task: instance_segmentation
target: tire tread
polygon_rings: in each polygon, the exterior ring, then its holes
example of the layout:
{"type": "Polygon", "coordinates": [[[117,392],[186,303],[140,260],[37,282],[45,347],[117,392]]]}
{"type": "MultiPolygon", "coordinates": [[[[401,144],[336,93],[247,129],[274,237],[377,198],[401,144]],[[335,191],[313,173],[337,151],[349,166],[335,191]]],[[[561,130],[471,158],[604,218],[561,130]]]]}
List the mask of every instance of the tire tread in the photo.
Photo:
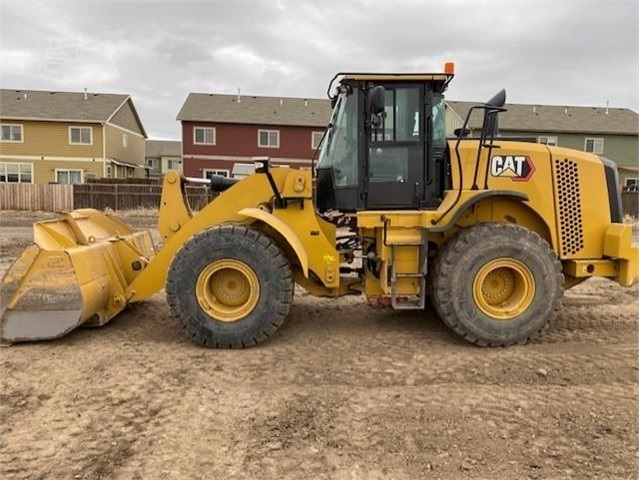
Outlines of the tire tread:
{"type": "Polygon", "coordinates": [[[267,340],[282,326],[289,312],[293,297],[294,288],[293,277],[290,265],[281,248],[262,232],[250,227],[238,225],[221,225],[198,233],[185,243],[175,256],[169,269],[166,287],[167,300],[172,316],[176,319],[190,339],[196,344],[211,348],[246,348],[267,340]],[[216,338],[212,331],[204,326],[194,316],[195,312],[188,311],[181,299],[184,282],[193,279],[185,278],[179,267],[184,262],[189,262],[209,247],[212,241],[229,243],[235,241],[244,242],[249,241],[265,256],[273,260],[269,261],[277,271],[269,277],[282,279],[279,290],[271,293],[274,304],[269,310],[263,314],[264,319],[259,319],[259,331],[248,331],[226,341],[216,338]]]}
{"type": "MultiPolygon", "coordinates": [[[[464,229],[448,241],[434,262],[433,279],[431,286],[431,296],[436,312],[445,325],[462,338],[478,346],[487,347],[508,346],[527,343],[545,331],[556,316],[561,307],[564,279],[561,263],[556,254],[539,234],[518,225],[503,223],[483,223],[464,229]],[[534,248],[539,254],[547,257],[552,263],[555,284],[560,287],[552,299],[551,313],[542,326],[533,333],[505,341],[481,338],[469,329],[458,317],[455,311],[455,300],[450,297],[450,286],[454,281],[455,272],[460,268],[458,260],[468,250],[479,249],[499,234],[519,242],[523,239],[532,242],[534,248]]],[[[554,279],[544,278],[544,281],[552,281],[554,279]]]]}

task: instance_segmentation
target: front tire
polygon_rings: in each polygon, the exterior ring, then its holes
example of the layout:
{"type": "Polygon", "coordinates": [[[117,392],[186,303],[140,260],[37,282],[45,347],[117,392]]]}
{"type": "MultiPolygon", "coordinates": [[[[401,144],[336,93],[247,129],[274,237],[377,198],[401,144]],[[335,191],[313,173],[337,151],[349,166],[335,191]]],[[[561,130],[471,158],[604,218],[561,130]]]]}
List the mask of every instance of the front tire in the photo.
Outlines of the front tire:
{"type": "Polygon", "coordinates": [[[464,229],[446,244],[436,259],[431,290],[432,301],[439,316],[449,328],[470,342],[480,346],[505,346],[525,343],[541,333],[555,317],[563,294],[563,276],[560,263],[555,253],[539,235],[521,226],[510,224],[484,223],[464,229]]]}
{"type": "Polygon", "coordinates": [[[166,290],[167,299],[171,312],[195,343],[212,348],[244,348],[260,343],[274,334],[282,325],[288,314],[294,291],[293,277],[290,265],[282,250],[270,238],[259,231],[248,227],[233,225],[226,225],[213,228],[199,233],[186,242],[176,255],[169,269],[166,290]]]}

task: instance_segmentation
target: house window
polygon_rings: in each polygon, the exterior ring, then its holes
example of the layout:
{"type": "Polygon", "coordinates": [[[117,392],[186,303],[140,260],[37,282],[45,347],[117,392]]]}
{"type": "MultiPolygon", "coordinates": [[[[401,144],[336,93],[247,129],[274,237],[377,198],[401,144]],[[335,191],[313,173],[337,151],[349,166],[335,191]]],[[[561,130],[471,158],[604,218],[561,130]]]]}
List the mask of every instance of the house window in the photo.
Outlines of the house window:
{"type": "Polygon", "coordinates": [[[6,142],[10,142],[23,143],[23,126],[19,124],[1,124],[1,141],[6,142]]]}
{"type": "Polygon", "coordinates": [[[167,168],[168,170],[172,170],[181,171],[180,164],[180,160],[178,159],[167,159],[167,168]]]}
{"type": "Polygon", "coordinates": [[[83,183],[83,171],[76,169],[56,169],[55,174],[56,182],[60,184],[72,184],[83,183]]]}
{"type": "Polygon", "coordinates": [[[194,144],[215,145],[216,143],[216,128],[194,127],[194,133],[193,140],[194,144]]]}
{"type": "Polygon", "coordinates": [[[604,138],[585,138],[585,146],[584,151],[599,154],[603,154],[604,138]]]}
{"type": "Polygon", "coordinates": [[[106,168],[106,178],[111,178],[112,174],[112,169],[111,165],[107,165],[106,168]]]}
{"type": "Polygon", "coordinates": [[[258,130],[258,147],[271,148],[279,148],[280,141],[279,134],[280,132],[277,130],[258,130]]]}
{"type": "Polygon", "coordinates": [[[538,143],[550,146],[557,146],[558,142],[557,141],[557,137],[555,136],[541,136],[539,137],[538,138],[538,143]]]}
{"type": "Polygon", "coordinates": [[[632,178],[627,178],[625,179],[625,183],[623,189],[625,191],[639,191],[639,178],[635,177],[630,177],[632,178]]]}
{"type": "Polygon", "coordinates": [[[33,178],[32,174],[34,165],[25,163],[4,163],[4,162],[0,164],[0,182],[7,183],[32,183],[33,178]]]}
{"type": "Polygon", "coordinates": [[[69,143],[72,144],[88,145],[92,145],[92,127],[69,127],[69,143]]]}
{"type": "Polygon", "coordinates": [[[203,169],[203,178],[205,178],[210,179],[213,175],[225,177],[229,177],[230,173],[230,171],[226,169],[203,169]]]}
{"type": "Polygon", "coordinates": [[[123,148],[128,148],[128,139],[126,134],[123,134],[122,137],[122,144],[123,148]]]}
{"type": "Polygon", "coordinates": [[[312,136],[311,149],[316,150],[319,146],[325,132],[321,132],[315,131],[313,133],[312,131],[312,136]]]}
{"type": "Polygon", "coordinates": [[[157,170],[159,166],[159,159],[157,158],[147,158],[146,161],[147,166],[153,169],[153,170],[157,170]]]}

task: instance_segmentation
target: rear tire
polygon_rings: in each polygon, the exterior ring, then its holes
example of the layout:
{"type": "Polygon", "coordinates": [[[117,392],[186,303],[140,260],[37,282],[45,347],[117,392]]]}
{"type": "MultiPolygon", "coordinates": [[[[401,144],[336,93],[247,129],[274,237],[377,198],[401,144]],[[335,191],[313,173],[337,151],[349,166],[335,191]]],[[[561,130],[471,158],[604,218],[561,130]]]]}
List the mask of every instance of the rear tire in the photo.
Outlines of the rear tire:
{"type": "Polygon", "coordinates": [[[541,333],[555,317],[563,294],[563,277],[561,265],[555,253],[539,235],[521,226],[510,224],[484,223],[463,230],[446,244],[436,259],[432,278],[431,297],[438,315],[449,328],[468,341],[480,346],[505,346],[525,343],[541,333]]]}
{"type": "Polygon", "coordinates": [[[201,232],[193,237],[178,251],[169,268],[166,290],[167,299],[171,312],[195,343],[212,348],[244,348],[260,343],[274,334],[286,320],[293,297],[294,283],[290,265],[282,250],[267,236],[257,230],[242,226],[225,225],[201,232]]]}

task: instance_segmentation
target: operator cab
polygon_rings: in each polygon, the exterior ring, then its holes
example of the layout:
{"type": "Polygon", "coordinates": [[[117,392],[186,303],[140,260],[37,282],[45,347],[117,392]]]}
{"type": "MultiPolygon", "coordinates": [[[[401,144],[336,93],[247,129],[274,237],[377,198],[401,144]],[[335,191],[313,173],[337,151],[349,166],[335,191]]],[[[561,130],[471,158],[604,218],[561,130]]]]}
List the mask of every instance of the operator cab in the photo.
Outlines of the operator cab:
{"type": "Polygon", "coordinates": [[[379,209],[428,209],[437,207],[449,181],[446,163],[446,133],[444,92],[454,74],[450,73],[440,74],[337,74],[329,86],[329,90],[336,79],[341,76],[336,94],[331,98],[334,105],[332,117],[322,144],[316,169],[316,205],[321,212],[332,209],[348,212],[379,209]]]}

